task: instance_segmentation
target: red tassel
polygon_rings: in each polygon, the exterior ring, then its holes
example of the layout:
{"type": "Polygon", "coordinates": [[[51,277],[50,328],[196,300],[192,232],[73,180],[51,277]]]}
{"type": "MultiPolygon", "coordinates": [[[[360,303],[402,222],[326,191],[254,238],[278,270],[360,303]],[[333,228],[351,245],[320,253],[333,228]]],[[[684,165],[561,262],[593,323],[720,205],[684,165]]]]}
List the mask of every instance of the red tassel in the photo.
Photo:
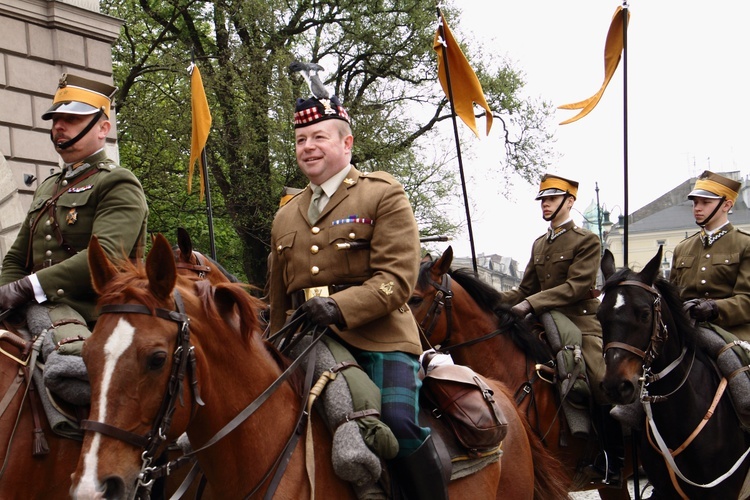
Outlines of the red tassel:
{"type": "Polygon", "coordinates": [[[40,456],[45,455],[49,453],[49,448],[43,429],[39,428],[34,430],[33,456],[40,456]]]}

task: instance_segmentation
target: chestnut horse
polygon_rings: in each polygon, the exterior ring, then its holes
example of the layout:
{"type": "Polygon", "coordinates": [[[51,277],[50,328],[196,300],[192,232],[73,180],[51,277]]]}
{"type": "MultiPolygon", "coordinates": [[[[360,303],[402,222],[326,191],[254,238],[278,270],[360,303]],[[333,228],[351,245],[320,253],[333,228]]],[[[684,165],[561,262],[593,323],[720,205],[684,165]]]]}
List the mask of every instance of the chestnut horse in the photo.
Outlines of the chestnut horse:
{"type": "Polygon", "coordinates": [[[0,498],[46,499],[67,498],[75,463],[78,459],[81,448],[81,442],[60,436],[52,431],[42,409],[42,405],[35,387],[29,388],[25,374],[28,369],[27,363],[33,355],[21,338],[6,330],[0,330],[0,408],[0,498]],[[48,444],[48,452],[35,456],[33,453],[42,439],[48,444]]]}
{"type": "MultiPolygon", "coordinates": [[[[520,409],[525,413],[531,425],[550,451],[565,467],[568,491],[598,490],[602,499],[626,499],[630,497],[624,480],[621,488],[617,489],[589,483],[580,470],[581,466],[590,463],[598,451],[598,444],[593,438],[587,439],[571,436],[560,416],[558,391],[555,385],[547,382],[551,374],[539,370],[538,365],[549,365],[554,356],[546,342],[531,333],[526,325],[500,303],[497,290],[479,280],[469,271],[454,271],[450,268],[453,258],[452,248],[448,247],[439,259],[433,261],[425,259],[421,266],[417,285],[409,302],[410,307],[421,326],[427,342],[433,346],[440,346],[441,351],[450,353],[456,363],[470,366],[484,375],[497,379],[513,390],[520,409]]],[[[624,472],[631,475],[632,466],[627,462],[624,472]]]]}
{"type": "MultiPolygon", "coordinates": [[[[187,431],[199,463],[216,495],[221,498],[240,498],[260,494],[283,498],[308,498],[313,490],[319,498],[354,498],[350,485],[336,476],[331,463],[331,435],[317,412],[310,412],[310,420],[302,419],[304,396],[294,378],[286,378],[290,362],[260,336],[257,310],[264,306],[236,283],[212,284],[177,275],[174,258],[165,237],[158,235],[144,267],[124,262],[119,270],[108,260],[95,237],[89,245],[89,263],[102,314],[83,351],[92,387],[92,409],[71,492],[74,498],[131,498],[140,478],[148,480],[148,459],[163,441],[187,431]],[[296,440],[301,422],[311,426],[314,447],[309,448],[305,439],[296,440]],[[306,453],[314,454],[314,460],[306,461],[306,453]]],[[[450,483],[450,498],[531,498],[534,494],[533,434],[500,385],[488,380],[509,422],[508,436],[504,442],[502,459],[473,474],[450,483]]],[[[540,464],[549,463],[548,476],[554,477],[556,462],[543,454],[544,448],[536,441],[540,464]]],[[[559,485],[542,492],[537,498],[559,498],[567,493],[559,485]]]]}
{"type": "Polygon", "coordinates": [[[613,254],[606,250],[601,265],[606,280],[603,300],[597,314],[602,325],[606,368],[603,387],[614,403],[625,404],[641,401],[644,406],[647,424],[642,437],[641,456],[643,466],[654,488],[654,498],[738,498],[749,470],[750,434],[742,430],[731,401],[723,392],[726,382],[696,343],[698,331],[683,311],[683,305],[676,286],[662,278],[660,272],[661,246],[654,258],[638,273],[625,269],[615,271],[613,254]]]}
{"type": "Polygon", "coordinates": [[[177,228],[177,236],[178,244],[173,248],[173,252],[179,274],[192,275],[201,279],[208,279],[213,285],[222,282],[238,282],[238,279],[217,262],[209,257],[193,249],[192,241],[187,230],[181,227],[177,228]]]}

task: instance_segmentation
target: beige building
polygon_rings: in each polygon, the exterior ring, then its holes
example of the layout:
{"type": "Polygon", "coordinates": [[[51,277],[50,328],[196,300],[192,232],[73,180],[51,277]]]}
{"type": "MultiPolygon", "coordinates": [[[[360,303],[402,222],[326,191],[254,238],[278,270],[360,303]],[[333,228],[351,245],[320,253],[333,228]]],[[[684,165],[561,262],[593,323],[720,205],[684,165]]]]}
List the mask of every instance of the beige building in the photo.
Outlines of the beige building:
{"type": "MultiPolygon", "coordinates": [[[[489,284],[499,291],[507,291],[519,285],[523,276],[524,267],[519,268],[519,263],[510,257],[506,257],[495,254],[487,255],[481,254],[477,256],[477,269],[479,278],[485,283],[489,284]]],[[[460,269],[464,268],[473,270],[472,258],[454,258],[452,266],[452,269],[460,269]]]]}
{"type": "MultiPolygon", "coordinates": [[[[59,168],[59,158],[52,146],[49,135],[50,122],[40,120],[42,113],[49,107],[60,75],[67,72],[112,84],[112,45],[118,37],[122,21],[100,13],[98,0],[0,0],[0,261],[14,240],[26,213],[38,183],[59,168]]],[[[116,127],[113,127],[108,146],[111,157],[117,160],[116,127]]]]}
{"type": "MultiPolygon", "coordinates": [[[[679,242],[698,231],[699,227],[695,224],[692,212],[692,203],[687,198],[697,179],[694,177],[685,181],[660,197],[630,215],[628,227],[628,267],[635,271],[640,271],[655,255],[659,246],[663,245],[662,269],[665,277],[668,276],[674,249],[679,242]]],[[[742,182],[743,186],[732,211],[729,215],[729,220],[734,226],[750,231],[750,189],[747,179],[742,179],[738,171],[718,172],[725,176],[742,182]]],[[[622,217],[604,235],[605,246],[615,255],[615,263],[618,268],[623,266],[623,222],[622,217]]]]}

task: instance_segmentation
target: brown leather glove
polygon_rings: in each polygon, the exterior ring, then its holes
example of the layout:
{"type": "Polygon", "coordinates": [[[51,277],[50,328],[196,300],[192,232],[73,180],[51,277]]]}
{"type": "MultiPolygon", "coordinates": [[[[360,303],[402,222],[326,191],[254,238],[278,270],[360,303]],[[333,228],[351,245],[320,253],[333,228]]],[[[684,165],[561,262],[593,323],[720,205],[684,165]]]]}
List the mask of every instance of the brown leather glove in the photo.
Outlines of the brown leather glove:
{"type": "Polygon", "coordinates": [[[343,320],[339,307],[333,299],[329,297],[313,297],[305,302],[300,306],[300,310],[307,315],[310,322],[319,326],[328,326],[332,324],[342,326],[343,320]]]}
{"type": "Polygon", "coordinates": [[[25,277],[19,280],[0,286],[0,309],[13,309],[29,303],[33,301],[35,297],[33,286],[29,278],[25,277]]]}
{"type": "Polygon", "coordinates": [[[702,299],[696,304],[688,309],[690,316],[700,322],[709,322],[715,320],[719,315],[718,305],[716,303],[713,299],[702,299]]]}
{"type": "Polygon", "coordinates": [[[511,312],[517,316],[522,319],[526,317],[529,314],[533,313],[533,309],[531,305],[527,300],[523,300],[523,301],[517,304],[511,308],[511,312]]]}

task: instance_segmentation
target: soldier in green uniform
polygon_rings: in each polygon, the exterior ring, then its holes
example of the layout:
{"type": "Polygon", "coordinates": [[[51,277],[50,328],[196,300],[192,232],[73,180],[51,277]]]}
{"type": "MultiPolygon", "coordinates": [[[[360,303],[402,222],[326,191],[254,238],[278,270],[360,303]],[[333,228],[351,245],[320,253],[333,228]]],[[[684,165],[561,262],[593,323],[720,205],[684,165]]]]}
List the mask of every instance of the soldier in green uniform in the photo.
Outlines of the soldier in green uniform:
{"type": "MultiPolygon", "coordinates": [[[[110,159],[104,150],[106,138],[111,129],[110,116],[111,97],[116,89],[112,86],[71,75],[63,74],[51,106],[41,117],[52,122],[50,136],[55,149],[65,163],[61,171],[45,179],[37,189],[26,217],[16,239],[3,260],[0,278],[0,310],[15,309],[34,303],[44,304],[52,308],[59,305],[68,305],[80,315],[89,328],[96,318],[95,307],[96,297],[92,288],[87,259],[87,247],[91,236],[95,233],[110,258],[139,257],[144,251],[148,210],[142,186],[133,174],[110,159]]],[[[78,353],[82,341],[73,339],[68,347],[60,347],[62,352],[78,353]]]]}
{"type": "Polygon", "coordinates": [[[381,420],[390,427],[399,443],[399,450],[393,470],[407,490],[407,498],[447,499],[447,485],[441,473],[439,458],[428,430],[418,424],[418,395],[420,386],[418,357],[422,351],[417,325],[407,302],[416,283],[420,260],[420,244],[416,220],[403,187],[390,175],[384,172],[362,173],[350,164],[353,140],[348,114],[336,97],[298,99],[295,112],[296,162],[311,183],[278,210],[272,225],[270,267],[270,286],[271,332],[279,331],[295,308],[300,308],[316,325],[329,326],[381,390],[381,420]]]}
{"type": "Polygon", "coordinates": [[[685,301],[691,317],[701,322],[710,322],[730,332],[742,340],[750,341],[750,234],[735,227],[728,221],[728,215],[734,205],[742,183],[709,171],[704,171],[699,177],[692,192],[687,196],[693,203],[693,213],[696,223],[701,230],[679,243],[674,250],[670,280],[680,287],[681,298],[685,301]]]}
{"type": "Polygon", "coordinates": [[[571,218],[570,213],[577,196],[578,182],[547,173],[542,179],[536,200],[541,201],[542,217],[551,224],[547,232],[534,241],[530,258],[519,287],[501,294],[503,303],[514,305],[511,310],[520,318],[532,313],[540,314],[554,309],[564,314],[582,332],[582,351],[594,401],[592,417],[602,447],[606,454],[587,469],[593,480],[619,487],[621,470],[624,458],[624,446],[620,424],[609,415],[610,405],[600,386],[605,370],[602,352],[602,329],[595,315],[599,305],[596,283],[601,257],[601,241],[591,232],[577,226],[571,218]]]}

